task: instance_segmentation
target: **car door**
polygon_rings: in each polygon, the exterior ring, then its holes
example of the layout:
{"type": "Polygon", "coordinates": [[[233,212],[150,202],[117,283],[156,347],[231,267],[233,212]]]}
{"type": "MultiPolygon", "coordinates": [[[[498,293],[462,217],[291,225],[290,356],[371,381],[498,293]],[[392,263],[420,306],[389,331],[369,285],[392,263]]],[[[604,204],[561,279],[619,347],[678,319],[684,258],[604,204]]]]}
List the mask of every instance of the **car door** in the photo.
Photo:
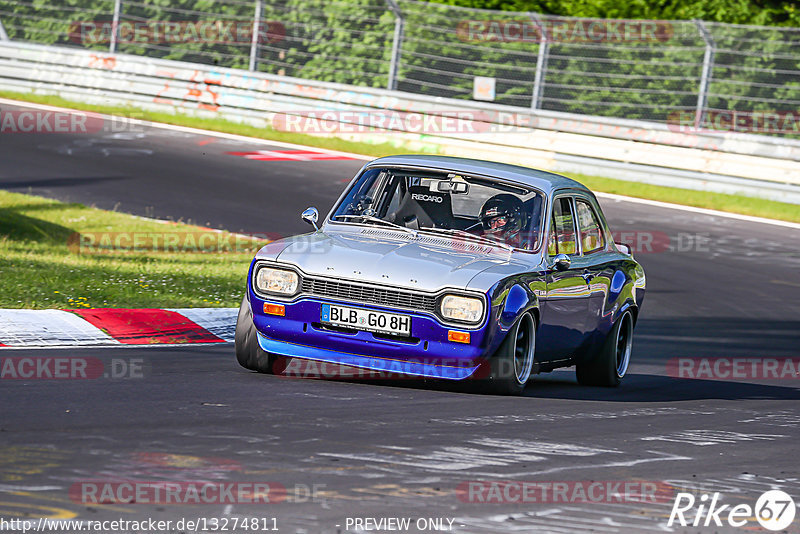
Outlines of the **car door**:
{"type": "Polygon", "coordinates": [[[548,268],[545,299],[541,307],[541,322],[537,347],[537,357],[541,360],[558,360],[572,356],[583,343],[586,335],[586,317],[588,310],[588,298],[587,283],[583,276],[587,265],[581,254],[573,194],[563,194],[554,197],[550,215],[547,250],[548,260],[548,268]],[[557,269],[554,263],[557,254],[566,254],[570,260],[570,266],[562,270],[557,269]]]}
{"type": "Polygon", "coordinates": [[[582,276],[586,283],[588,292],[585,330],[589,336],[599,327],[613,275],[613,270],[609,264],[610,256],[603,224],[599,214],[599,207],[588,196],[576,195],[575,200],[576,215],[582,260],[579,267],[583,267],[582,276]]]}

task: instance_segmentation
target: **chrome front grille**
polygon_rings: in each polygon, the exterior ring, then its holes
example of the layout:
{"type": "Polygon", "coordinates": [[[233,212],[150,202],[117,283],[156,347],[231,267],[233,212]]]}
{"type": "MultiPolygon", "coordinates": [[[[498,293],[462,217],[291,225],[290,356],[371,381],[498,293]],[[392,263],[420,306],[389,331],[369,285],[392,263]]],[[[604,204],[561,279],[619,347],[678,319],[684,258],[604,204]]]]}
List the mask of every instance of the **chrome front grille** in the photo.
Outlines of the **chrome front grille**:
{"type": "Polygon", "coordinates": [[[382,288],[374,286],[369,286],[330,280],[305,277],[302,283],[302,294],[312,296],[335,299],[350,302],[358,302],[394,308],[400,308],[435,313],[436,309],[436,297],[427,295],[382,288]]]}

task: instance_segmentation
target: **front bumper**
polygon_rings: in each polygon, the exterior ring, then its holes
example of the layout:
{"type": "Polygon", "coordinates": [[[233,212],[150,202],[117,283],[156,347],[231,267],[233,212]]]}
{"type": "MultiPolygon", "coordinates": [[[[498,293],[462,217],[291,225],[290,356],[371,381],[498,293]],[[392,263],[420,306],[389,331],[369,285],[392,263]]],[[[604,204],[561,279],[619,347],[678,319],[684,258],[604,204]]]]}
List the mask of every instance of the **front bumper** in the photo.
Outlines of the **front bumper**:
{"type": "Polygon", "coordinates": [[[290,303],[262,299],[251,292],[251,304],[260,347],[267,352],[279,355],[350,366],[375,371],[425,377],[458,380],[470,377],[494,347],[487,332],[487,321],[478,329],[457,329],[471,334],[469,344],[448,341],[448,331],[456,329],[443,325],[430,315],[369,305],[305,297],[290,303]],[[393,338],[365,331],[345,332],[332,330],[320,324],[322,303],[330,303],[379,311],[409,315],[412,321],[410,338],[393,338]],[[266,315],[263,311],[264,302],[285,305],[285,316],[266,315]]]}

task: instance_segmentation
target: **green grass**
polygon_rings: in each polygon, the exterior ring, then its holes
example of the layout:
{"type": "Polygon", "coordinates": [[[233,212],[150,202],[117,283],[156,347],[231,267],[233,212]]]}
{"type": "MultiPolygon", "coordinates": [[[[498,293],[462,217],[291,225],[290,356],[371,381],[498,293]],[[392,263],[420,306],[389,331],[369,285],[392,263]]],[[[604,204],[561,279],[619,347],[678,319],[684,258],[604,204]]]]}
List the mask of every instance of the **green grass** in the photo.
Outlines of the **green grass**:
{"type": "MultiPolygon", "coordinates": [[[[240,124],[222,119],[199,118],[183,115],[119,107],[91,105],[69,100],[56,96],[0,91],[0,97],[109,114],[119,114],[148,121],[159,122],[305,145],[378,157],[409,152],[401,143],[397,145],[389,143],[375,144],[286,132],[240,124]]],[[[585,184],[593,190],[710,209],[795,222],[800,222],[800,206],[792,204],[744,196],[682,189],[645,184],[602,177],[573,174],[569,176],[585,184]]]]}
{"type": "Polygon", "coordinates": [[[262,243],[179,223],[160,223],[129,215],[26,195],[0,191],[0,308],[179,307],[238,307],[243,294],[248,266],[254,252],[262,243]],[[81,249],[74,240],[76,232],[99,240],[103,236],[121,235],[128,236],[153,234],[163,242],[164,236],[177,236],[179,245],[189,247],[190,252],[149,248],[144,251],[81,249]],[[209,237],[207,252],[198,252],[185,237],[212,234],[215,244],[221,237],[236,249],[215,249],[209,237]]]}

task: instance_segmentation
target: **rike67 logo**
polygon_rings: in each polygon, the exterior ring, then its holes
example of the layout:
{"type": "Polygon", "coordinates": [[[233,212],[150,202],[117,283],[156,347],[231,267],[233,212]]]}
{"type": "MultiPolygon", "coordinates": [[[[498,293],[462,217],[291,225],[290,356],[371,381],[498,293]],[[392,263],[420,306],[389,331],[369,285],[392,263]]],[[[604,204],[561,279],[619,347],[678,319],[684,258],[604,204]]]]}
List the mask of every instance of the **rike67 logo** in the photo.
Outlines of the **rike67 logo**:
{"type": "Polygon", "coordinates": [[[729,504],[719,505],[720,493],[715,491],[712,495],[704,493],[697,498],[693,493],[680,492],[676,496],[667,525],[671,527],[676,523],[683,527],[692,526],[696,527],[701,526],[706,527],[713,526],[722,527],[725,523],[732,527],[753,526],[748,524],[749,520],[754,517],[763,528],[772,531],[784,530],[792,524],[796,513],[796,506],[791,496],[780,490],[770,490],[762,494],[757,500],[753,508],[750,504],[742,503],[734,505],[729,504]]]}

